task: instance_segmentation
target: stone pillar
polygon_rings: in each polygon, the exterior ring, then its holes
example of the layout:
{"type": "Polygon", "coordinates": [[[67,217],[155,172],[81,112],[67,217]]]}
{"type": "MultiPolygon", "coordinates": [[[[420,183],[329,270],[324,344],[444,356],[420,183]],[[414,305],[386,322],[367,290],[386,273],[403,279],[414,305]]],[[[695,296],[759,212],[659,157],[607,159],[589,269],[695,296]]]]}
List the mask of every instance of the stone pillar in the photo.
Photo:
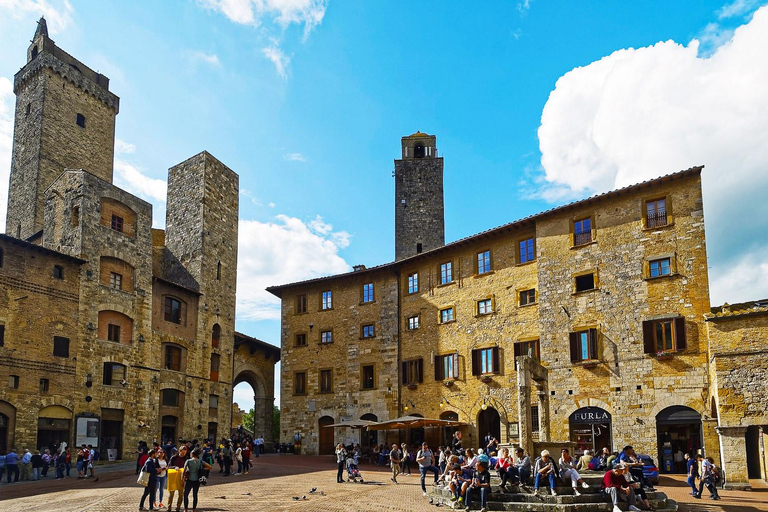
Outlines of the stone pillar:
{"type": "Polygon", "coordinates": [[[529,456],[533,457],[533,448],[532,423],[530,402],[531,392],[531,366],[532,362],[530,356],[520,356],[517,358],[518,368],[518,404],[519,426],[519,436],[520,444],[529,456]]]}
{"type": "Polygon", "coordinates": [[[722,466],[723,462],[722,462],[719,436],[717,431],[718,425],[718,419],[702,419],[702,431],[704,455],[714,457],[716,465],[722,466]]]}
{"type": "Polygon", "coordinates": [[[724,488],[743,490],[751,489],[748,478],[745,435],[747,428],[741,426],[735,427],[721,426],[716,428],[720,441],[722,467],[725,477],[725,484],[724,488]]]}
{"type": "Polygon", "coordinates": [[[539,442],[550,442],[549,399],[549,397],[546,382],[537,382],[538,387],[537,396],[538,400],[539,422],[539,442]]]}

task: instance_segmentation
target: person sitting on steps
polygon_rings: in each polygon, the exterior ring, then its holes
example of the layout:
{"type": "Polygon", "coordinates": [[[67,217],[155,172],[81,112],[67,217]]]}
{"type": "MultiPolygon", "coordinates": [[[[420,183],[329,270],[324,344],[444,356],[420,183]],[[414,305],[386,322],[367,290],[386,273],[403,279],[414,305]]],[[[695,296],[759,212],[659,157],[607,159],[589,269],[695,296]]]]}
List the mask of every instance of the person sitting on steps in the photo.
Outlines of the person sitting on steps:
{"type": "Polygon", "coordinates": [[[559,465],[561,477],[565,480],[570,479],[574,495],[577,496],[581,495],[577,487],[578,483],[585,489],[589,489],[589,485],[583,480],[575,468],[574,461],[570,455],[568,448],[563,448],[561,452],[561,457],[559,460],[559,465]]]}
{"type": "Polygon", "coordinates": [[[541,480],[548,479],[549,481],[552,496],[557,496],[555,480],[556,476],[555,464],[548,450],[543,450],[540,457],[536,459],[534,466],[534,494],[538,495],[541,480]]]}

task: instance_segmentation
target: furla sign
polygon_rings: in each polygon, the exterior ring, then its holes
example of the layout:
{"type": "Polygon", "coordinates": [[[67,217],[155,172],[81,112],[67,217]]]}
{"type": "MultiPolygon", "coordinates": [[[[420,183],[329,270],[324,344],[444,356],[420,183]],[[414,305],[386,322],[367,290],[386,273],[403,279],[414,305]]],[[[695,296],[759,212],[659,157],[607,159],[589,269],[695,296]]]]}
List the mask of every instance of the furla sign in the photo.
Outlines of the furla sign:
{"type": "Polygon", "coordinates": [[[569,419],[571,423],[583,424],[604,423],[611,421],[611,415],[607,412],[598,408],[584,408],[576,411],[570,415],[569,419]]]}

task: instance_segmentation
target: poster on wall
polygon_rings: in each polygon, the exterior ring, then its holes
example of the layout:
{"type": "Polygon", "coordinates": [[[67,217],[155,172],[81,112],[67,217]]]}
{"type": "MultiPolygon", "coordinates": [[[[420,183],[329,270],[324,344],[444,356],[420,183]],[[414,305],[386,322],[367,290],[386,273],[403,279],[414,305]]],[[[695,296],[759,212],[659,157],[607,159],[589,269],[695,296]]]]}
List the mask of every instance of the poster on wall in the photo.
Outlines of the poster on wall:
{"type": "Polygon", "coordinates": [[[91,417],[78,417],[76,423],[76,446],[87,445],[98,447],[99,443],[99,418],[91,417]]]}

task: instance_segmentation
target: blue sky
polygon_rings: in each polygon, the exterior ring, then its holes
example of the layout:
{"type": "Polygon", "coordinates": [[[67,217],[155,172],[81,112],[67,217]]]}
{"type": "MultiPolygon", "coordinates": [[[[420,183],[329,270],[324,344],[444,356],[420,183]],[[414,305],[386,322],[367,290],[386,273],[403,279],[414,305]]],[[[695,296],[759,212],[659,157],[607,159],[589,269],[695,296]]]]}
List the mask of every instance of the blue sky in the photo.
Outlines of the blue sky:
{"type": "MultiPolygon", "coordinates": [[[[586,2],[530,0],[503,2],[429,2],[278,0],[135,1],[0,0],[0,225],[4,225],[12,130],[12,76],[21,66],[38,17],[45,13],[52,37],[60,47],[111,78],[111,90],[121,97],[114,182],[155,204],[155,226],[163,227],[166,169],[205,149],[240,174],[240,245],[237,329],[279,345],[279,304],[263,287],[345,271],[357,263],[373,265],[393,260],[394,212],[393,160],[399,156],[399,138],[419,130],[437,135],[439,153],[445,157],[446,239],[450,241],[579,198],[703,163],[712,304],[768,297],[768,172],[768,99],[763,91],[768,80],[768,11],[758,1],[586,2]]],[[[249,393],[238,392],[236,400],[243,402],[249,393]]]]}

